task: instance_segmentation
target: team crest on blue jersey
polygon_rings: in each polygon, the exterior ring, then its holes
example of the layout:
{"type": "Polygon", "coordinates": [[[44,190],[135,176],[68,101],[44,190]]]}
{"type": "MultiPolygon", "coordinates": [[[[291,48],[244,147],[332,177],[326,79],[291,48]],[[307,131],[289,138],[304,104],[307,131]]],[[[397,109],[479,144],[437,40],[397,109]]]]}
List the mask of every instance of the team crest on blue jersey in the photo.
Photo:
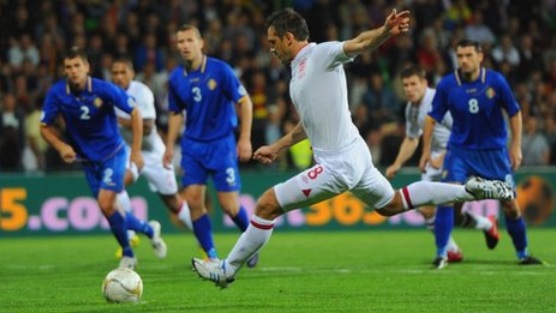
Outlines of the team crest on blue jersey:
{"type": "Polygon", "coordinates": [[[101,98],[97,97],[96,97],[93,102],[93,103],[96,108],[100,108],[103,104],[103,102],[101,98]]]}
{"type": "Polygon", "coordinates": [[[495,92],[493,88],[489,87],[486,91],[486,94],[487,98],[491,99],[494,98],[495,94],[495,92]]]}
{"type": "Polygon", "coordinates": [[[207,84],[207,85],[210,90],[214,90],[216,88],[217,84],[215,80],[214,79],[210,79],[207,84]]]}

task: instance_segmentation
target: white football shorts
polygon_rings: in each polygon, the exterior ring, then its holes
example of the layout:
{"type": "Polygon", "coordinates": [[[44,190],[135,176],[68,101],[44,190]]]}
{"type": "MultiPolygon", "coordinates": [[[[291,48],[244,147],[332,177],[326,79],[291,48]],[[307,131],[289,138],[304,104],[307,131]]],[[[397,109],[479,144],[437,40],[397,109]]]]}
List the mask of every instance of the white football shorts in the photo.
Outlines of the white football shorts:
{"type": "MultiPolygon", "coordinates": [[[[163,195],[172,195],[178,192],[178,188],[174,168],[172,164],[167,168],[163,166],[162,159],[163,156],[159,153],[153,152],[142,151],[144,162],[144,166],[140,172],[140,175],[143,175],[147,179],[149,187],[152,192],[156,192],[163,195]]],[[[135,164],[131,164],[128,157],[128,163],[126,168],[133,172],[132,168],[135,164]]],[[[130,148],[126,146],[129,156],[130,148]]],[[[135,180],[139,177],[135,178],[135,180]]]]}
{"type": "Polygon", "coordinates": [[[352,193],[372,209],[378,209],[387,205],[396,193],[388,180],[374,167],[369,149],[361,136],[339,151],[314,151],[317,164],[282,183],[277,184],[274,188],[278,202],[285,212],[299,208],[307,207],[311,205],[333,197],[347,191],[352,193]]]}

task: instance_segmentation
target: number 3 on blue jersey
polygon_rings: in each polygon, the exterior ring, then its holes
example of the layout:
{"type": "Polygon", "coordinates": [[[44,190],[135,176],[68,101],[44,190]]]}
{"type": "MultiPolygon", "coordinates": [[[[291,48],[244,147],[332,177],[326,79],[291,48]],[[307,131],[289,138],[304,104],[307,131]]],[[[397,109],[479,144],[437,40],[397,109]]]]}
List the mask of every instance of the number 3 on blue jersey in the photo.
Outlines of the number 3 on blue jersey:
{"type": "Polygon", "coordinates": [[[479,104],[477,99],[473,98],[472,98],[468,101],[468,105],[469,111],[470,113],[475,114],[479,112],[479,104]]]}
{"type": "Polygon", "coordinates": [[[194,101],[199,102],[203,101],[202,100],[201,88],[197,87],[198,86],[192,88],[193,97],[194,101]]]}

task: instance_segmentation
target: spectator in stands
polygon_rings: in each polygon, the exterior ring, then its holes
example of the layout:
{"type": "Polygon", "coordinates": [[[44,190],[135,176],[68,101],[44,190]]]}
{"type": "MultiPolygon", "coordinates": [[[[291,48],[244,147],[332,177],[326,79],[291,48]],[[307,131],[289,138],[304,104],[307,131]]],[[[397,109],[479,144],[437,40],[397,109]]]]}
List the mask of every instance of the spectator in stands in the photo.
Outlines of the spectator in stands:
{"type": "Polygon", "coordinates": [[[15,95],[8,93],[3,96],[2,103],[0,110],[0,170],[7,171],[18,171],[22,170],[22,156],[25,145],[24,128],[24,116],[22,111],[19,108],[18,110],[15,95]]]}
{"type": "Polygon", "coordinates": [[[485,24],[483,20],[483,14],[481,10],[475,10],[469,24],[465,28],[465,34],[467,38],[473,38],[475,39],[484,46],[487,45],[492,45],[496,42],[496,37],[490,28],[485,24]]]}
{"type": "Polygon", "coordinates": [[[9,64],[16,68],[19,68],[24,60],[27,59],[31,61],[33,65],[37,66],[40,60],[40,56],[39,52],[37,48],[34,44],[31,37],[28,33],[23,33],[18,39],[13,41],[11,46],[8,52],[9,64]]]}
{"type": "Polygon", "coordinates": [[[389,85],[385,83],[381,73],[376,70],[369,75],[369,84],[367,90],[363,96],[362,101],[367,107],[374,121],[381,120],[386,116],[397,115],[401,113],[401,103],[396,97],[393,90],[389,85]]]}
{"type": "Polygon", "coordinates": [[[533,165],[548,165],[550,160],[550,147],[546,136],[539,131],[539,121],[535,116],[531,116],[524,122],[524,132],[523,132],[521,145],[523,153],[523,159],[522,163],[524,166],[533,165]]]}
{"type": "Polygon", "coordinates": [[[507,62],[513,67],[519,66],[520,62],[520,57],[518,49],[515,47],[509,34],[504,34],[501,38],[500,42],[492,51],[492,56],[495,61],[499,64],[503,62],[507,62]]]}

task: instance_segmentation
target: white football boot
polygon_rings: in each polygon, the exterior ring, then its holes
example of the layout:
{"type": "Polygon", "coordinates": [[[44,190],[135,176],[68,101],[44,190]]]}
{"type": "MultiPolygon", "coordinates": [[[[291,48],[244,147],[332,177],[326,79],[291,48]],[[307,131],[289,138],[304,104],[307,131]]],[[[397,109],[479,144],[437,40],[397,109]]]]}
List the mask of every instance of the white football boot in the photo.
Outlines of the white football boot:
{"type": "Polygon", "coordinates": [[[513,189],[504,182],[496,180],[486,180],[482,178],[478,177],[473,177],[467,181],[465,185],[466,191],[473,195],[476,200],[489,199],[507,200],[511,200],[515,198],[513,189]]]}
{"type": "Polygon", "coordinates": [[[134,257],[123,256],[120,260],[118,268],[126,268],[128,269],[135,270],[137,266],[137,259],[138,258],[134,257]]]}
{"type": "Polygon", "coordinates": [[[222,289],[227,288],[229,284],[234,281],[234,277],[227,277],[226,272],[226,265],[225,260],[212,259],[206,260],[195,258],[193,258],[191,262],[193,268],[201,278],[214,282],[216,286],[218,286],[222,289]]]}
{"type": "Polygon", "coordinates": [[[162,259],[166,257],[167,253],[167,247],[164,241],[161,236],[161,226],[159,222],[154,220],[149,222],[149,224],[153,229],[153,234],[152,238],[150,238],[154,253],[157,257],[162,259]]]}

